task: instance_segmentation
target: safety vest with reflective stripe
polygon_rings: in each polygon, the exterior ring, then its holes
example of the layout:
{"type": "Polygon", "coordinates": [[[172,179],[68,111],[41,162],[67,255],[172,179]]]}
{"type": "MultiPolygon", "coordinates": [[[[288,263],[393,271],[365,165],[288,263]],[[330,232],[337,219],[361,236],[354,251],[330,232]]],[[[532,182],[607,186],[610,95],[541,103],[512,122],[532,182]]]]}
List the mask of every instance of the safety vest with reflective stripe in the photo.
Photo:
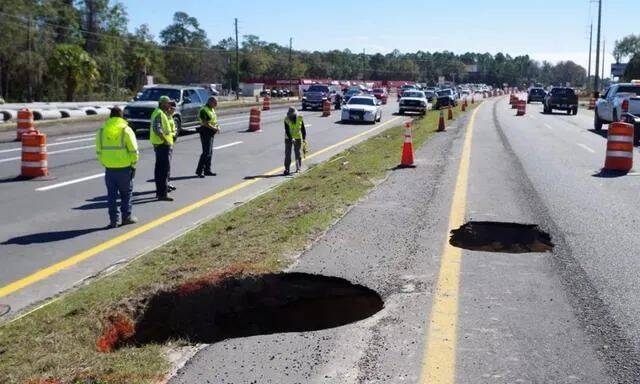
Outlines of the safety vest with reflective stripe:
{"type": "Polygon", "coordinates": [[[169,145],[173,145],[173,137],[171,125],[170,120],[164,111],[157,107],[153,112],[151,116],[150,127],[150,141],[153,145],[157,145],[164,144],[165,140],[155,131],[154,127],[157,123],[157,119],[159,119],[160,126],[162,133],[166,140],[169,145]]]}
{"type": "Polygon", "coordinates": [[[204,111],[208,118],[208,122],[213,126],[217,125],[217,116],[215,110],[214,110],[207,105],[204,105],[200,110],[198,115],[198,119],[201,126],[205,126],[205,122],[203,121],[201,117],[201,113],[204,111]]]}
{"type": "Polygon", "coordinates": [[[139,158],[137,141],[134,133],[123,118],[116,117],[108,119],[104,125],[98,132],[96,136],[96,152],[99,162],[106,168],[122,168],[135,166],[139,158]]]}
{"type": "Polygon", "coordinates": [[[303,120],[302,116],[298,115],[295,122],[291,121],[288,116],[285,119],[285,123],[289,129],[292,139],[302,139],[302,135],[301,131],[303,120]]]}

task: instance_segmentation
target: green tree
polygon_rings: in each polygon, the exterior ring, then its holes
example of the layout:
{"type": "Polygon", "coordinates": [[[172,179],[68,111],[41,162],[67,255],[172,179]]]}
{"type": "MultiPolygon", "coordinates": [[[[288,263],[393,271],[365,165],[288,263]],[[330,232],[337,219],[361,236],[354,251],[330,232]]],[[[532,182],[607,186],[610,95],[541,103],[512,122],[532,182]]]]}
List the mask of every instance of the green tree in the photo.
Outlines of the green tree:
{"type": "Polygon", "coordinates": [[[627,66],[623,77],[625,81],[630,81],[636,79],[640,79],[640,52],[632,57],[627,66]]]}
{"type": "Polygon", "coordinates": [[[49,62],[49,69],[51,73],[62,78],[64,83],[66,101],[73,101],[79,91],[90,91],[98,80],[100,76],[96,63],[87,52],[77,45],[63,44],[59,44],[56,48],[49,62]]]}
{"type": "Polygon", "coordinates": [[[616,62],[620,63],[620,61],[638,54],[640,54],[640,35],[632,35],[627,36],[620,40],[616,40],[613,52],[613,56],[616,58],[616,62]]]}

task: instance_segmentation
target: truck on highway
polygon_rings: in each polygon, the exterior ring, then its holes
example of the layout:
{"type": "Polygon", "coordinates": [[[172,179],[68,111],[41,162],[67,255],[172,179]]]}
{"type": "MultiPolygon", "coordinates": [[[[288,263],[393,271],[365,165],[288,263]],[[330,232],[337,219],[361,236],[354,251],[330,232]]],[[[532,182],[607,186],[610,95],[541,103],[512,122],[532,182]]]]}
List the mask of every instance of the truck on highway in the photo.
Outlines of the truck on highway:
{"type": "Polygon", "coordinates": [[[175,113],[173,117],[178,134],[190,127],[196,127],[198,123],[198,113],[201,106],[205,104],[209,96],[209,92],[201,87],[174,85],[155,85],[145,89],[131,102],[126,105],[124,109],[124,118],[128,121],[130,126],[134,131],[141,130],[148,130],[150,126],[150,118],[154,109],[158,107],[158,101],[161,96],[166,96],[175,101],[177,105],[175,113]]]}
{"type": "Polygon", "coordinates": [[[630,113],[636,115],[640,115],[640,81],[634,81],[630,83],[622,83],[611,85],[596,103],[594,114],[594,129],[599,132],[602,128],[603,124],[608,124],[619,121],[625,113],[630,113]]]}
{"type": "Polygon", "coordinates": [[[578,109],[578,97],[573,89],[568,87],[553,87],[544,98],[543,105],[543,113],[548,114],[552,113],[554,109],[559,110],[563,110],[570,114],[577,115],[578,109]]]}
{"type": "Polygon", "coordinates": [[[312,85],[306,90],[302,99],[302,110],[313,109],[322,109],[323,101],[329,100],[332,105],[334,104],[337,92],[334,88],[327,85],[317,84],[312,85]]]}

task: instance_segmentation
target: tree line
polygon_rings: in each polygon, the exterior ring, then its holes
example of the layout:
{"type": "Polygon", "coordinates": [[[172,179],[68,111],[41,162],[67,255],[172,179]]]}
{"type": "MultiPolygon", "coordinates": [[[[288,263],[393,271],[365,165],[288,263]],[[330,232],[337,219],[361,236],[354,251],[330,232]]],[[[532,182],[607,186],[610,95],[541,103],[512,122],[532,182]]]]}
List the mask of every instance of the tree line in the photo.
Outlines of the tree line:
{"type": "Polygon", "coordinates": [[[586,85],[586,69],[571,61],[564,61],[556,64],[535,61],[527,55],[511,56],[507,54],[435,52],[419,51],[407,54],[396,50],[387,54],[365,54],[342,50],[319,51],[289,50],[288,46],[264,41],[254,35],[244,35],[239,43],[239,73],[236,72],[236,41],[230,37],[213,44],[196,18],[183,12],[175,12],[172,23],[154,37],[147,26],[143,24],[130,31],[126,8],[120,3],[107,0],[0,0],[0,28],[4,35],[0,42],[0,95],[7,100],[42,100],[121,99],[130,97],[146,83],[147,76],[152,75],[156,83],[163,82],[182,84],[195,83],[220,83],[235,90],[237,77],[240,81],[297,78],[317,78],[418,81],[434,84],[442,77],[449,81],[483,83],[498,86],[504,84],[524,86],[534,83],[551,84],[570,84],[578,87],[586,85]]]}

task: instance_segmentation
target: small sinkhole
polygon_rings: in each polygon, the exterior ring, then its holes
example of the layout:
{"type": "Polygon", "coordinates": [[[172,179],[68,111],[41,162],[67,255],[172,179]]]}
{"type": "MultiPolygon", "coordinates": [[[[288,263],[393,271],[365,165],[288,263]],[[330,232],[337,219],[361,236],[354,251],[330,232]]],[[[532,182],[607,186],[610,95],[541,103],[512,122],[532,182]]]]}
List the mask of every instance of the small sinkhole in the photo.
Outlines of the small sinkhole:
{"type": "Polygon", "coordinates": [[[551,240],[551,236],[547,233],[543,231],[536,224],[525,224],[501,222],[477,221],[470,221],[463,225],[459,228],[451,231],[450,244],[457,247],[476,251],[514,253],[546,252],[552,250],[554,246],[551,240]]]}
{"type": "Polygon", "coordinates": [[[148,300],[143,311],[134,322],[134,332],[115,346],[159,343],[182,338],[192,343],[214,343],[225,339],[288,332],[299,332],[320,330],[344,325],[364,319],[381,310],[384,304],[382,298],[375,291],[340,278],[301,273],[273,273],[274,274],[232,276],[210,283],[200,281],[185,284],[177,289],[158,292],[148,300]]]}

